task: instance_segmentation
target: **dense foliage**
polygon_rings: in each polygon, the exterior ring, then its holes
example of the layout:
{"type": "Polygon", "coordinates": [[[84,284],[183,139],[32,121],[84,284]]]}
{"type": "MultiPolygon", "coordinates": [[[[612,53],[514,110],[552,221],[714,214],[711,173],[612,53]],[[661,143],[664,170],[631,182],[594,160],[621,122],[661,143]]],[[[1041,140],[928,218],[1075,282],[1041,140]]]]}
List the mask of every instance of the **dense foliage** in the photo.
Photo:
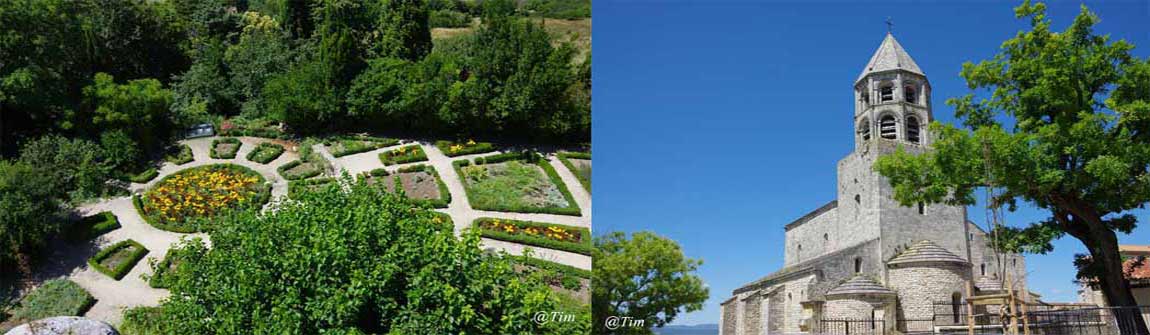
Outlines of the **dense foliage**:
{"type": "MultiPolygon", "coordinates": [[[[917,156],[902,151],[879,159],[875,168],[892,182],[895,198],[906,206],[919,202],[943,202],[959,205],[974,204],[976,189],[990,187],[989,207],[1014,210],[1018,202],[1025,202],[1049,212],[1050,218],[1021,227],[1008,227],[997,230],[1007,251],[1051,252],[1053,240],[1067,234],[1079,240],[1090,253],[1090,261],[1080,269],[1079,278],[1098,285],[1111,306],[1132,306],[1136,303],[1124,274],[1116,233],[1130,233],[1138,221],[1129,211],[1145,207],[1150,200],[1150,102],[1150,60],[1131,56],[1132,44],[1094,33],[1093,27],[1100,19],[1084,7],[1065,32],[1053,32],[1043,4],[1027,2],[1016,8],[1016,16],[1030,20],[1031,28],[1002,43],[1002,50],[990,60],[964,64],[961,74],[971,90],[984,90],[990,96],[976,101],[973,94],[947,100],[967,129],[936,123],[929,128],[937,137],[932,150],[917,156]]],[[[1123,332],[1147,332],[1141,318],[1123,323],[1140,329],[1123,329],[1123,332]]]]}
{"type": "Polygon", "coordinates": [[[27,163],[0,161],[0,270],[8,271],[20,253],[44,246],[48,238],[60,229],[60,221],[53,191],[50,187],[50,177],[42,173],[27,163]]]}
{"type": "Polygon", "coordinates": [[[541,326],[529,321],[535,311],[550,311],[559,309],[557,297],[537,278],[517,276],[509,261],[481,250],[477,234],[467,233],[460,240],[436,227],[433,213],[414,208],[399,197],[385,195],[363,184],[354,184],[347,193],[333,187],[300,194],[291,202],[284,202],[278,210],[261,215],[241,215],[222,219],[209,247],[195,240],[180,247],[181,261],[166,281],[173,295],[157,309],[128,311],[123,329],[149,329],[156,333],[236,334],[259,333],[502,333],[587,333],[587,323],[557,323],[541,326]]]}
{"type": "Polygon", "coordinates": [[[674,320],[679,313],[700,310],[710,292],[701,279],[694,273],[702,263],[702,260],[686,258],[678,244],[673,241],[650,232],[637,232],[628,237],[625,233],[616,232],[596,237],[593,257],[595,270],[592,274],[592,303],[595,334],[652,334],[650,328],[663,326],[674,320]],[[608,316],[629,317],[643,321],[643,328],[623,327],[608,330],[606,320],[608,316]]]}

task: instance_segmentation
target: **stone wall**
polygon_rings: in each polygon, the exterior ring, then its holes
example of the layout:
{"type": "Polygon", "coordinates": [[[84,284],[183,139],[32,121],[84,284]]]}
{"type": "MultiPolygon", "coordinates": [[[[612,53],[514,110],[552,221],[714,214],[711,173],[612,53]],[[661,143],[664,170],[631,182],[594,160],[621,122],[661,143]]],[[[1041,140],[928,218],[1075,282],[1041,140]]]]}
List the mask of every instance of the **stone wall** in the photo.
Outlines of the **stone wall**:
{"type": "Polygon", "coordinates": [[[934,302],[951,302],[953,294],[964,295],[966,282],[970,279],[970,273],[965,265],[950,263],[912,263],[914,264],[894,265],[889,271],[889,286],[898,293],[899,301],[899,312],[902,318],[915,320],[930,319],[934,316],[934,302]]]}
{"type": "Polygon", "coordinates": [[[760,294],[756,292],[741,301],[743,308],[742,314],[743,316],[742,328],[743,330],[742,334],[749,335],[756,335],[761,333],[761,309],[760,294]]]}
{"type": "Polygon", "coordinates": [[[985,276],[994,276],[1002,280],[1004,271],[1010,274],[1016,290],[1026,289],[1027,274],[1025,257],[1020,254],[1008,254],[1004,256],[1001,266],[995,252],[989,247],[990,236],[982,229],[968,222],[969,229],[968,238],[971,250],[972,273],[975,279],[983,276],[983,267],[985,266],[985,276]]]}
{"type": "Polygon", "coordinates": [[[816,278],[813,274],[793,279],[782,284],[782,289],[777,294],[781,295],[784,302],[782,312],[782,323],[780,327],[783,333],[794,333],[800,331],[800,324],[803,314],[803,310],[801,302],[806,301],[810,291],[811,285],[816,278]]]}
{"type": "Polygon", "coordinates": [[[876,304],[881,305],[884,300],[874,297],[859,296],[861,297],[837,298],[830,299],[825,303],[823,313],[825,319],[870,319],[874,310],[876,310],[876,304]]]}
{"type": "Polygon", "coordinates": [[[737,299],[731,299],[721,305],[721,319],[720,334],[725,335],[737,335],[737,307],[738,303],[737,299]]]}

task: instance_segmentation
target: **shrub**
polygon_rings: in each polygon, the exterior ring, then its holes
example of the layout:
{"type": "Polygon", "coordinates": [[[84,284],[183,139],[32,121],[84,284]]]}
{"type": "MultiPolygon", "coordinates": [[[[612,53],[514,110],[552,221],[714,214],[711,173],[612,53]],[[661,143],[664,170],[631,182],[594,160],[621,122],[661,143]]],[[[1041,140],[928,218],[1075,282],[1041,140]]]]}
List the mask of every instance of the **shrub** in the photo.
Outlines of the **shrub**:
{"type": "Polygon", "coordinates": [[[288,189],[288,197],[294,197],[305,192],[315,189],[317,187],[324,187],[328,185],[335,184],[336,180],[335,178],[328,177],[326,178],[318,178],[302,180],[294,180],[289,182],[288,189]]]}
{"type": "Polygon", "coordinates": [[[68,235],[68,239],[74,242],[86,241],[121,227],[117,218],[112,212],[106,211],[100,213],[82,218],[70,227],[68,235]]]}
{"type": "Polygon", "coordinates": [[[323,171],[322,164],[318,162],[312,162],[304,163],[299,160],[296,160],[285,164],[277,169],[280,175],[289,180],[299,180],[314,177],[320,175],[323,171]],[[307,165],[300,167],[303,164],[307,165]]]}
{"type": "Polygon", "coordinates": [[[278,144],[270,143],[261,143],[245,157],[250,161],[266,164],[278,158],[284,151],[284,147],[278,144]]]}
{"type": "Polygon", "coordinates": [[[491,143],[487,142],[476,142],[471,140],[461,143],[441,140],[435,142],[436,147],[448,157],[452,157],[464,155],[490,152],[496,150],[495,146],[491,143]]]}
{"type": "Polygon", "coordinates": [[[45,282],[38,288],[20,300],[16,306],[11,312],[11,319],[20,322],[28,322],[54,316],[81,316],[95,304],[96,300],[93,296],[73,281],[65,279],[54,279],[45,282]]]}
{"type": "Polygon", "coordinates": [[[491,218],[479,218],[474,221],[473,226],[479,227],[482,236],[494,239],[525,244],[540,247],[566,251],[590,256],[592,252],[592,242],[589,228],[562,225],[558,224],[491,218]]]}
{"type": "Polygon", "coordinates": [[[466,14],[461,12],[450,10],[434,10],[430,12],[428,23],[433,28],[464,28],[470,26],[471,18],[466,14]]]}
{"type": "Polygon", "coordinates": [[[151,180],[158,176],[158,171],[154,168],[148,168],[148,169],[136,175],[129,177],[129,180],[134,183],[138,183],[141,184],[146,183],[151,180]]]}
{"type": "Polygon", "coordinates": [[[210,151],[210,157],[216,159],[234,159],[242,144],[239,139],[232,137],[225,137],[213,140],[212,144],[212,148],[210,151]],[[220,145],[230,145],[234,145],[231,150],[220,151],[223,149],[220,145]]]}
{"type": "Polygon", "coordinates": [[[553,273],[553,276],[548,276],[544,279],[554,286],[559,286],[571,290],[579,290],[583,287],[579,279],[591,279],[591,271],[578,268],[568,265],[534,258],[526,256],[522,256],[508,255],[513,261],[536,269],[553,273]]]}
{"type": "Polygon", "coordinates": [[[120,280],[124,276],[134,267],[136,263],[146,255],[148,251],[144,246],[131,239],[119,242],[99,251],[96,255],[88,259],[88,264],[97,271],[115,279],[120,280]],[[103,262],[114,257],[118,257],[117,263],[111,268],[104,265],[103,262]],[[135,249],[127,252],[126,248],[133,248],[135,249]]]}
{"type": "Polygon", "coordinates": [[[412,145],[398,148],[388,151],[379,154],[379,158],[384,165],[395,165],[413,162],[426,161],[427,158],[425,153],[420,145],[412,145]]]}
{"type": "Polygon", "coordinates": [[[172,148],[175,150],[170,150],[169,154],[163,158],[167,161],[175,165],[182,165],[190,162],[194,160],[193,154],[191,148],[184,144],[180,144],[172,148]]]}
{"type": "Polygon", "coordinates": [[[571,159],[582,159],[591,160],[591,154],[582,152],[562,152],[557,155],[559,159],[567,168],[579,181],[589,193],[591,190],[591,173],[590,168],[584,169],[580,169],[568,160],[571,159]]]}
{"type": "Polygon", "coordinates": [[[195,256],[195,253],[190,253],[178,248],[173,248],[168,250],[164,258],[158,262],[152,260],[153,275],[148,278],[149,286],[155,288],[168,288],[174,283],[177,270],[182,262],[187,261],[189,257],[195,256]]]}

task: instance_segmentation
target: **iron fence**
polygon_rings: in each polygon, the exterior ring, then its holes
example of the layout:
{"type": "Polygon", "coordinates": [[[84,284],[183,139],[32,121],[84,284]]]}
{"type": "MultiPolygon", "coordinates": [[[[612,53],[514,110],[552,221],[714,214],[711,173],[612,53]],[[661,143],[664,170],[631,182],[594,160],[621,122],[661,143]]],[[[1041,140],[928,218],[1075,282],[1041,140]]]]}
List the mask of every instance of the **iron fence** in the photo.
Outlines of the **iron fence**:
{"type": "Polygon", "coordinates": [[[816,322],[812,330],[812,335],[883,335],[887,334],[884,320],[878,319],[823,319],[816,322]]]}

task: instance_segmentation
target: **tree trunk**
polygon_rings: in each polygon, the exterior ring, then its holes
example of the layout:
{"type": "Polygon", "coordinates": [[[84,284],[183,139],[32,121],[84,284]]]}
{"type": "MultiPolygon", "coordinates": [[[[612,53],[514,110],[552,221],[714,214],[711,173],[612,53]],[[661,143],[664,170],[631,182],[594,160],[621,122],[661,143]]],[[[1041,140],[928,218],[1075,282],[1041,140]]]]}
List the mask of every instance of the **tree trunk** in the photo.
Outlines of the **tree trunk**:
{"type": "Polygon", "coordinates": [[[1111,310],[1121,334],[1132,334],[1143,335],[1150,334],[1138,308],[1127,279],[1124,275],[1123,261],[1119,252],[1116,233],[1099,220],[1095,222],[1085,222],[1089,228],[1070,233],[1083,243],[1090,252],[1092,262],[1100,266],[1101,272],[1096,274],[1097,286],[1102,292],[1109,307],[1125,307],[1111,310]]]}

